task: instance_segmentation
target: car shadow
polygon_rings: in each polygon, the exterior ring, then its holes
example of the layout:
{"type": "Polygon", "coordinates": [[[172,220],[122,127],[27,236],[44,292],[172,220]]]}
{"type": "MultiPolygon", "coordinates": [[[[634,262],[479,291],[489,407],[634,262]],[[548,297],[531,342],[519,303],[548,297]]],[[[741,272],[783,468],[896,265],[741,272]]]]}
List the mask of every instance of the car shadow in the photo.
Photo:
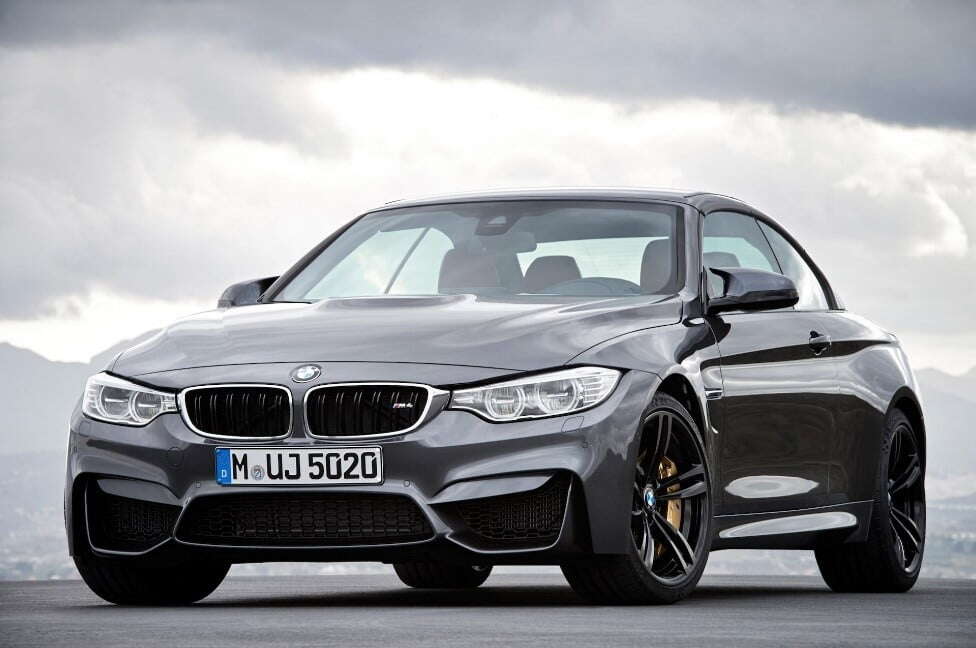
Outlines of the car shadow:
{"type": "MultiPolygon", "coordinates": [[[[429,607],[599,607],[582,599],[566,585],[515,585],[493,586],[489,584],[474,590],[420,590],[404,588],[376,589],[267,597],[258,593],[254,596],[215,596],[196,605],[207,608],[350,607],[424,608],[429,607]]],[[[711,603],[734,601],[754,603],[761,599],[805,598],[833,596],[828,589],[805,586],[714,586],[702,585],[680,605],[707,605],[711,603]]]]}

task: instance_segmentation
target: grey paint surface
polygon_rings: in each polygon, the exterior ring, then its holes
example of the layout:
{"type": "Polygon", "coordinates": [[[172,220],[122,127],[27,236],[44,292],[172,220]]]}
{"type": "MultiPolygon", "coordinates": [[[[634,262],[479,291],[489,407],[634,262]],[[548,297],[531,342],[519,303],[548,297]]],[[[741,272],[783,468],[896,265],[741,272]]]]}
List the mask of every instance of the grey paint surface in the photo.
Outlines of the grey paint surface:
{"type": "MultiPolygon", "coordinates": [[[[430,518],[437,537],[424,551],[472,550],[496,563],[517,562],[559,563],[568,553],[624,553],[631,548],[629,505],[642,413],[662,380],[676,376],[685,382],[700,413],[718,529],[751,521],[729,514],[764,516],[825,506],[854,514],[863,523],[844,540],[863,540],[883,418],[896,397],[914,398],[915,382],[895,339],[871,323],[838,310],[808,315],[801,312],[704,315],[701,292],[700,221],[711,211],[742,211],[774,225],[771,219],[735,199],[710,194],[588,189],[466,195],[432,199],[429,203],[511,199],[582,199],[684,203],[679,239],[685,241],[683,288],[672,298],[650,295],[621,298],[479,297],[469,295],[332,299],[310,304],[264,304],[212,311],[181,321],[125,353],[114,363],[113,372],[173,391],[196,385],[230,382],[285,384],[292,390],[295,424],[289,437],[274,444],[294,447],[321,444],[304,433],[302,398],[307,388],[331,382],[368,381],[418,382],[443,387],[572,364],[593,364],[628,369],[611,398],[585,413],[578,429],[562,430],[562,417],[493,425],[466,411],[441,411],[412,433],[384,440],[385,484],[347,489],[410,495],[430,518]],[[446,489],[463,483],[466,498],[500,494],[499,479],[510,480],[509,492],[521,492],[517,485],[525,474],[550,474],[567,470],[579,484],[570,494],[585,506],[586,520],[567,517],[554,552],[508,550],[505,555],[466,543],[448,515],[439,515],[436,502],[446,489]],[[788,497],[742,498],[724,487],[743,478],[769,475],[814,483],[814,488],[788,497]],[[324,375],[310,383],[295,386],[287,376],[298,363],[322,362],[324,375]],[[808,344],[812,316],[833,339],[831,350],[817,356],[808,344]],[[792,426],[801,403],[807,425],[792,426]],[[706,400],[706,390],[724,391],[724,398],[706,400]],[[841,487],[827,489],[827,470],[841,487]],[[811,381],[808,369],[816,364],[820,373],[811,381]]],[[[76,412],[73,418],[66,493],[72,551],[80,534],[79,495],[87,477],[98,475],[143,480],[164,487],[185,506],[198,496],[227,492],[214,482],[213,451],[221,443],[193,434],[176,414],[163,415],[144,428],[126,428],[85,419],[76,412]]],[[[317,560],[401,560],[407,555],[391,545],[390,550],[315,548],[317,560]]],[[[813,547],[817,537],[753,537],[742,547],[813,547]]],[[[225,554],[231,561],[286,559],[284,554],[225,554]]],[[[301,261],[270,289],[270,295],[303,265],[301,261]]]]}
{"type": "MultiPolygon", "coordinates": [[[[520,492],[520,476],[567,470],[580,477],[583,495],[594,512],[586,523],[596,552],[621,553],[627,549],[630,508],[614,505],[625,500],[631,488],[629,463],[635,459],[637,422],[657,379],[654,375],[633,370],[624,375],[618,388],[603,404],[585,412],[579,429],[563,431],[564,417],[516,422],[502,425],[492,424],[464,411],[441,411],[415,432],[382,440],[385,469],[385,483],[373,486],[329,487],[330,492],[382,492],[410,495],[431,519],[436,535],[435,544],[417,549],[440,551],[458,548],[446,538],[468,547],[452,530],[449,519],[433,502],[452,485],[467,484],[466,499],[498,493],[498,477],[512,480],[507,492],[520,492]]],[[[171,494],[185,506],[197,498],[230,492],[214,480],[214,448],[250,444],[203,438],[190,431],[177,414],[165,414],[141,429],[95,422],[76,414],[72,423],[71,447],[68,458],[68,484],[74,484],[80,475],[111,475],[149,483],[162,490],[160,502],[171,494]]],[[[237,378],[272,375],[272,380],[287,385],[288,364],[271,367],[251,365],[236,367],[237,378]]],[[[330,443],[307,438],[299,422],[289,438],[276,441],[272,445],[298,447],[330,443]]],[[[364,559],[353,548],[318,550],[318,558],[333,560],[364,559]]],[[[301,386],[293,384],[296,417],[300,417],[303,392],[319,383],[314,382],[301,386]]],[[[409,370],[409,366],[370,365],[384,377],[391,371],[409,370]]],[[[382,547],[368,547],[368,559],[390,559],[382,547]]],[[[235,493],[268,491],[267,487],[233,487],[235,493]]],[[[561,543],[573,544],[568,524],[561,543]]],[[[72,510],[81,511],[79,500],[68,500],[72,510]]],[[[363,444],[361,440],[351,439],[338,445],[363,444]]],[[[558,559],[552,556],[539,562],[552,562],[558,559]]],[[[68,536],[73,550],[77,539],[68,536]]]]}
{"type": "Polygon", "coordinates": [[[184,608],[120,608],[103,603],[79,581],[0,583],[0,630],[4,646],[160,646],[362,646],[403,647],[509,645],[582,647],[643,645],[710,646],[971,646],[976,636],[976,581],[921,580],[911,593],[903,595],[866,594],[844,595],[831,593],[817,577],[705,577],[693,595],[680,605],[660,607],[605,607],[584,605],[558,574],[496,574],[475,591],[423,591],[404,588],[394,576],[337,576],[228,579],[214,594],[195,606],[184,608]]]}
{"type": "Polygon", "coordinates": [[[525,296],[507,299],[476,298],[470,294],[424,297],[345,298],[308,304],[265,304],[210,311],[182,320],[122,355],[112,370],[121,375],[134,376],[192,367],[279,362],[348,361],[433,363],[527,370],[561,365],[583,350],[623,333],[677,323],[681,306],[679,300],[648,297],[582,300],[570,298],[525,296]]]}

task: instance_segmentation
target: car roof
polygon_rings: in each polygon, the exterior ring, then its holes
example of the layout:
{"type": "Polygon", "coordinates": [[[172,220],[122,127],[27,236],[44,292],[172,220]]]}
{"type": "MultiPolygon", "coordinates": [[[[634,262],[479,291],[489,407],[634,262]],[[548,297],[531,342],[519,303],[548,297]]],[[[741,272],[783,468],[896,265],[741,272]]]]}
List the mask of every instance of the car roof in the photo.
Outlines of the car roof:
{"type": "Polygon", "coordinates": [[[500,189],[476,192],[446,194],[392,201],[369,211],[374,211],[407,207],[454,203],[494,201],[501,200],[549,200],[568,199],[642,201],[665,201],[692,205],[704,211],[709,211],[719,208],[730,208],[759,213],[754,208],[734,198],[710,192],[676,189],[625,187],[555,187],[553,188],[532,188],[500,189]]]}

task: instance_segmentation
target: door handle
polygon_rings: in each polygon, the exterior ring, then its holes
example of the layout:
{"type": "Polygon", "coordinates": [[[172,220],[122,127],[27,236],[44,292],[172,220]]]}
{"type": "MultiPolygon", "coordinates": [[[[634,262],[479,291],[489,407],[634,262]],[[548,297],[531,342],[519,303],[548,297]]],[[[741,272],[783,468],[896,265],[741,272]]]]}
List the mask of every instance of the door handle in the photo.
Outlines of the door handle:
{"type": "Polygon", "coordinates": [[[829,335],[823,334],[816,331],[811,331],[808,343],[814,354],[818,356],[822,354],[830,348],[831,344],[831,339],[829,335]]]}

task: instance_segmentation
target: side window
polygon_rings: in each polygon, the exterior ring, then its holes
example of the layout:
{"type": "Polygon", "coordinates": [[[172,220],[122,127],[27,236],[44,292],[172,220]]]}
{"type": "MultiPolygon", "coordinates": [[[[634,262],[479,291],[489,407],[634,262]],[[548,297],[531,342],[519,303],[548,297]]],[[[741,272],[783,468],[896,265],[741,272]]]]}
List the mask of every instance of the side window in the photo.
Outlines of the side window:
{"type": "MultiPolygon", "coordinates": [[[[714,212],[705,218],[703,237],[703,262],[705,267],[741,267],[780,273],[781,269],[771,247],[759,227],[758,221],[753,217],[733,212],[714,212]]],[[[707,275],[709,295],[720,295],[723,290],[722,280],[710,271],[707,275]]]]}
{"type": "Polygon", "coordinates": [[[798,310],[812,311],[817,310],[827,310],[829,306],[824,290],[817,276],[800,254],[784,237],[775,230],[764,223],[760,223],[761,230],[768,240],[782,268],[782,273],[791,279],[796,284],[799,300],[795,307],[798,310]]]}

